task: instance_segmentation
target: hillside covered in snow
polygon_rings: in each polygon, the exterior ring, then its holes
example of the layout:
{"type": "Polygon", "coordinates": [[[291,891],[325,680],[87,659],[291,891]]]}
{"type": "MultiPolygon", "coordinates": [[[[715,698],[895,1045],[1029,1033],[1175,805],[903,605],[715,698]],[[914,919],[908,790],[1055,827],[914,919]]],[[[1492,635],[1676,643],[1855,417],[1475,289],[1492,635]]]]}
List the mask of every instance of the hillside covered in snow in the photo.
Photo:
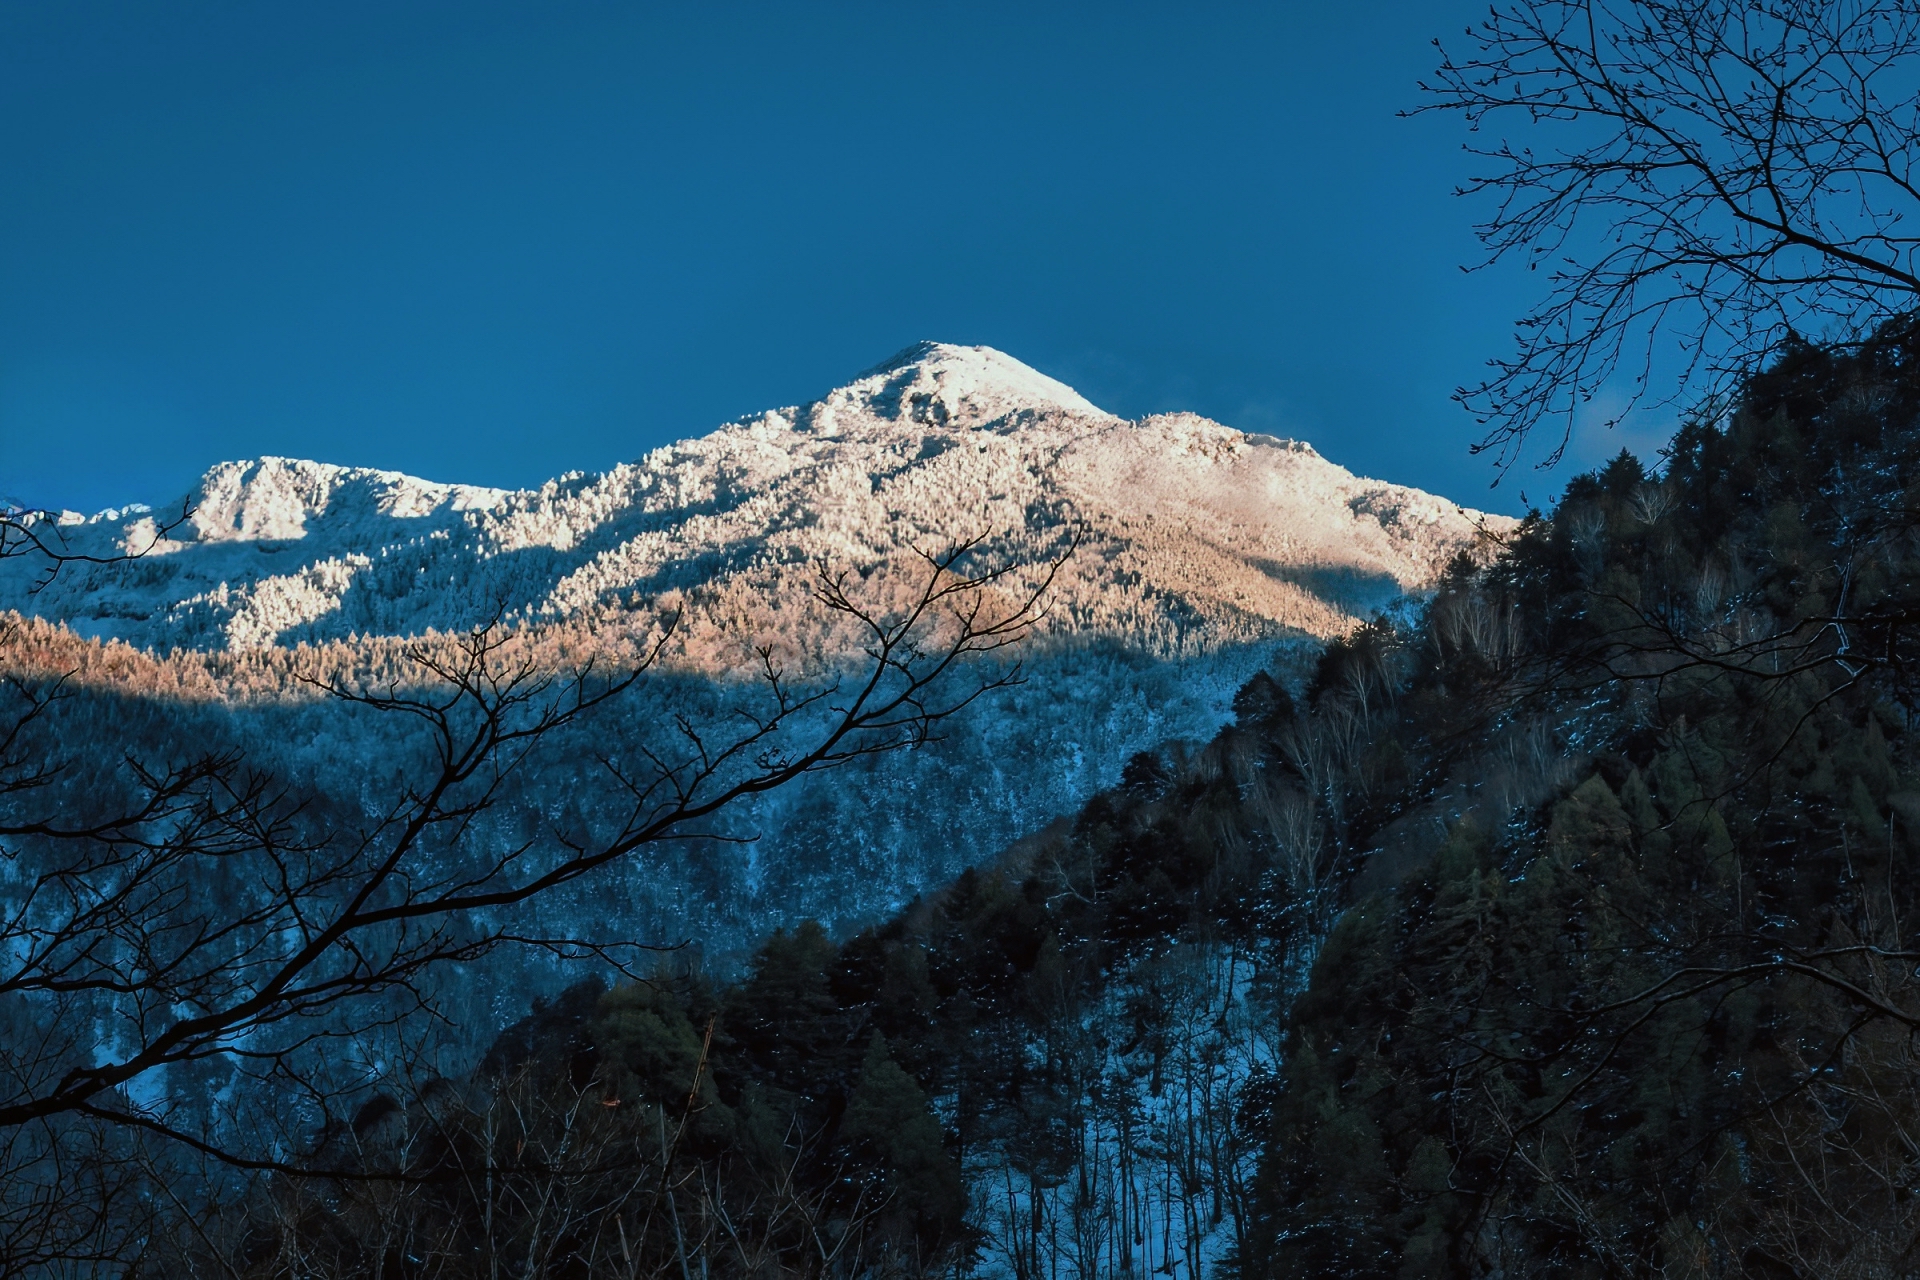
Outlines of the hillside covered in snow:
{"type": "Polygon", "coordinates": [[[1051,629],[1172,658],[1291,636],[1330,637],[1431,576],[1490,519],[1420,491],[1358,478],[1302,445],[1179,414],[1126,422],[997,350],[922,343],[809,405],[768,411],[597,474],[569,474],[524,492],[424,481],[403,474],[272,457],[215,465],[192,494],[149,510],[51,516],[49,532],[79,554],[139,553],[133,562],[70,566],[45,590],[31,592],[38,567],[24,559],[0,564],[0,605],[150,650],[236,650],[466,628],[495,615],[537,625],[626,610],[693,607],[695,618],[734,634],[805,612],[804,589],[816,561],[859,569],[963,538],[990,534],[1038,556],[1065,527],[1082,526],[1085,541],[1057,585],[1051,629]]]}
{"type": "MultiPolygon", "coordinates": [[[[0,561],[0,605],[38,618],[38,660],[114,697],[138,694],[176,706],[156,720],[205,741],[227,740],[301,783],[369,812],[396,771],[392,744],[300,679],[391,664],[406,639],[500,620],[535,632],[562,661],[622,651],[676,619],[665,667],[619,731],[638,738],[685,707],[719,709],[754,644],[834,663],[849,643],[809,591],[822,564],[876,587],[914,577],[918,552],[986,536],[997,556],[1042,564],[1076,536],[1039,634],[1020,651],[1026,681],[972,706],[928,749],[867,759],[758,798],[729,815],[726,845],[676,844],[574,903],[554,897],[544,910],[606,913],[626,937],[692,938],[725,953],[805,917],[842,931],[872,920],[1074,809],[1139,751],[1208,738],[1229,715],[1233,691],[1258,668],[1299,669],[1314,647],[1430,581],[1450,560],[1510,524],[1419,491],[1356,477],[1300,443],[1246,433],[1187,414],[1123,421],[1010,357],[990,349],[921,344],[808,405],[764,412],[599,474],[571,474],[521,492],[424,481],[394,473],[275,458],[216,465],[191,496],[153,509],[46,517],[41,534],[108,563],[69,562],[48,584],[28,557],[0,561]]],[[[560,810],[589,816],[608,801],[591,760],[604,743],[580,743],[577,758],[545,762],[518,782],[502,830],[560,810]]]]}

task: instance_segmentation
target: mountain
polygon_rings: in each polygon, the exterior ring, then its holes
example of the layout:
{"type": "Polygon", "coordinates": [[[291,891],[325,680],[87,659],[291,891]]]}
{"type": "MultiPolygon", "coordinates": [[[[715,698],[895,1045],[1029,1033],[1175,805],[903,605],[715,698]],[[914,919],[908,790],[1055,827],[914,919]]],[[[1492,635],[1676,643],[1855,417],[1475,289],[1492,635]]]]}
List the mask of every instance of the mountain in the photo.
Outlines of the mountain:
{"type": "MultiPolygon", "coordinates": [[[[627,937],[698,937],[712,952],[735,953],[773,928],[814,916],[841,932],[868,922],[1079,806],[1139,751],[1208,738],[1229,715],[1233,693],[1257,669],[1295,670],[1324,641],[1431,581],[1449,560],[1512,524],[1419,491],[1356,477],[1301,443],[1252,434],[1184,413],[1127,421],[993,349],[924,343],[808,404],[753,415],[598,474],[569,474],[520,492],[431,482],[396,473],[277,458],[219,464],[173,507],[50,517],[44,531],[80,554],[133,560],[69,564],[48,584],[29,560],[0,561],[0,605],[70,628],[44,662],[113,697],[144,693],[219,712],[199,731],[241,734],[244,748],[290,777],[365,809],[374,781],[394,776],[396,747],[298,681],[296,668],[364,669],[406,636],[478,625],[496,616],[545,630],[570,658],[680,615],[661,698],[717,705],[747,647],[764,642],[832,661],[846,644],[808,591],[822,562],[882,585],[922,549],[986,535],[998,554],[1041,562],[1077,531],[1080,544],[1056,582],[1043,634],[1022,651],[1027,682],[973,706],[930,748],[811,777],[735,811],[726,833],[751,843],[662,849],[610,895],[549,903],[552,912],[606,911],[627,937]]],[[[513,800],[525,816],[608,804],[591,761],[600,744],[582,744],[580,757],[528,775],[513,800]]],[[[672,720],[665,702],[622,729],[637,735],[672,720]]]]}
{"type": "Polygon", "coordinates": [[[758,414],[597,474],[569,474],[520,492],[426,481],[392,472],[270,457],[213,466],[190,497],[160,509],[60,514],[55,532],[79,554],[143,553],[134,563],[70,566],[47,588],[32,592],[37,567],[23,560],[0,566],[0,604],[146,649],[236,650],[470,627],[497,613],[535,624],[628,611],[635,600],[676,608],[697,590],[696,614],[731,629],[800,609],[815,561],[862,567],[970,536],[999,535],[1012,553],[1038,556],[1069,525],[1084,525],[1084,543],[1058,584],[1050,626],[1056,634],[1111,640],[1159,656],[1190,656],[1289,637],[1330,638],[1406,591],[1420,588],[1483,528],[1508,525],[1420,491],[1358,478],[1301,443],[1244,432],[1184,413],[1121,421],[1062,384],[993,349],[921,343],[810,404],[758,414]]]}
{"type": "MultiPolygon", "coordinates": [[[[392,1218],[387,1239],[450,1218],[543,1222],[590,1177],[605,1176],[603,1220],[631,1203],[632,1163],[600,1176],[610,1154],[663,1148],[661,1111],[684,1115],[696,1047],[710,1043],[712,1143],[674,1221],[637,1235],[652,1274],[673,1274],[685,1240],[724,1239],[712,1273],[783,1247],[759,1186],[812,1179],[816,1220],[851,1222],[876,1187],[892,1195],[892,1238],[845,1233],[848,1274],[919,1257],[922,1274],[1246,1277],[1912,1277],[1920,1207],[1911,1193],[1920,1123],[1920,975],[1913,920],[1920,916],[1920,538],[1920,317],[1904,316],[1859,342],[1788,346],[1718,422],[1688,422],[1652,474],[1629,453],[1569,482],[1552,517],[1530,522],[1488,566],[1449,574],[1423,608],[1324,648],[1305,690],[1249,681],[1232,724],[1184,761],[1140,761],[1074,816],[891,919],[836,943],[813,929],[773,937],[724,995],[692,982],[585,988],[508,1028],[496,1062],[544,1062],[548,1115],[598,1109],[620,1126],[562,1175],[543,1167],[516,1192],[392,1218]],[[733,1118],[770,1095],[793,1100],[779,1118],[833,1155],[804,1162],[733,1118]],[[603,1107],[580,1106],[593,1052],[603,1107]]],[[[542,1114],[514,1085],[485,1085],[484,1118],[542,1114]]],[[[794,1235],[787,1256],[811,1266],[816,1239],[794,1235]]]]}

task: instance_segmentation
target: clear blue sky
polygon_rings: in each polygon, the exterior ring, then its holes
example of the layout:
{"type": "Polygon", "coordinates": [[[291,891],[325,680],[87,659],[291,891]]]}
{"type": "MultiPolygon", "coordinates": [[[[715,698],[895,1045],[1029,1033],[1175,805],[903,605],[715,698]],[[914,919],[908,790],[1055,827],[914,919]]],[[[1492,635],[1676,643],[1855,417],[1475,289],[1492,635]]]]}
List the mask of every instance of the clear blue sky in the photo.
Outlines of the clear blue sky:
{"type": "MultiPolygon", "coordinates": [[[[1299,436],[1353,469],[1511,511],[1522,488],[1537,503],[1560,481],[1521,471],[1489,494],[1490,463],[1466,454],[1476,428],[1447,393],[1503,347],[1530,283],[1513,275],[1465,276],[1473,209],[1448,194],[1464,167],[1457,120],[1395,118],[1432,62],[1431,37],[1460,31],[1480,2],[1249,5],[404,3],[0,3],[0,495],[85,509],[177,495],[212,461],[274,453],[402,469],[433,478],[513,486],[611,464],[748,411],[805,400],[920,338],[999,346],[1123,415],[1188,408],[1240,427],[1299,436]]],[[[1593,438],[1575,450],[1587,462],[1621,443],[1593,438]]]]}

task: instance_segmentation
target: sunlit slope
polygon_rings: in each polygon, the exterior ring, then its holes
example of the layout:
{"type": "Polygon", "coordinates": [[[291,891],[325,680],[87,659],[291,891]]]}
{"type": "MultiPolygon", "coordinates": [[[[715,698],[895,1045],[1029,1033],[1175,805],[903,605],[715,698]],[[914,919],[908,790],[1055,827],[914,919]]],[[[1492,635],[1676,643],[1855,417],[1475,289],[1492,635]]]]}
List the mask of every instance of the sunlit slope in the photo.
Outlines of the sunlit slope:
{"type": "Polygon", "coordinates": [[[498,614],[525,623],[684,610],[686,657],[724,662],[743,631],[772,628],[802,641],[814,621],[804,588],[818,561],[859,570],[984,533],[1015,555],[1045,556],[1067,528],[1082,528],[1082,546],[1059,580],[1048,625],[1056,635],[1108,640],[1158,656],[1190,656],[1286,636],[1331,637],[1403,591],[1420,587],[1490,519],[1418,490],[1357,478],[1302,444],[1244,432],[1184,413],[1125,422],[999,351],[922,343],[809,405],[766,412],[597,474],[569,474],[523,492],[434,483],[391,472],[276,458],[216,465],[183,505],[62,519],[58,532],[76,552],[145,551],[133,564],[72,565],[36,594],[27,562],[0,565],[0,604],[145,648],[244,649],[468,627],[498,614]]]}

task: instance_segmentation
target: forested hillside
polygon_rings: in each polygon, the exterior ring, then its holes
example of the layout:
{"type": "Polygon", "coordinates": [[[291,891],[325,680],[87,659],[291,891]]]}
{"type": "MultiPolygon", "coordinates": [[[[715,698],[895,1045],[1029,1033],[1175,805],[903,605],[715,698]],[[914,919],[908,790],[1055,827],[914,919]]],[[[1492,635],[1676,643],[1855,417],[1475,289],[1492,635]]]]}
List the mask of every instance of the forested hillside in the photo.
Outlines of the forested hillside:
{"type": "MultiPolygon", "coordinates": [[[[742,959],[769,930],[814,916],[839,934],[869,924],[1111,786],[1133,752],[1175,739],[1205,740],[1225,718],[1235,687],[1285,648],[1295,662],[1407,590],[1422,591],[1453,555],[1512,524],[1416,490],[1355,476],[1302,445],[1179,414],[1125,422],[1002,352],[923,342],[812,402],[757,414],[596,474],[571,474],[522,492],[435,483],[392,472],[273,458],[214,466],[190,496],[143,511],[19,515],[14,554],[0,554],[0,604],[29,616],[0,653],[0,670],[115,707],[125,699],[155,699],[133,739],[66,707],[63,738],[156,759],[200,740],[216,741],[331,809],[375,808],[392,798],[411,763],[380,721],[323,693],[334,682],[418,681],[413,650],[491,623],[512,629],[553,672],[657,658],[648,680],[588,733],[527,759],[486,818],[501,841],[524,839],[558,814],[581,825],[613,820],[629,797],[603,772],[601,756],[670,753],[680,745],[677,712],[709,724],[752,700],[766,645],[789,680],[817,688],[863,656],[864,629],[817,598],[821,570],[848,573],[866,607],[897,610],[922,580],[923,556],[968,541],[1050,584],[1028,644],[981,660],[1027,677],[960,711],[920,751],[873,757],[749,798],[688,837],[607,872],[590,905],[596,925],[629,939],[697,942],[711,957],[742,959]],[[72,557],[56,567],[27,534],[72,557]]],[[[563,980],[536,962],[482,985],[490,1000],[449,994],[445,1012],[482,1044],[499,1019],[563,980]]],[[[558,894],[531,905],[527,928],[568,934],[589,903],[558,894]]]]}
{"type": "Polygon", "coordinates": [[[836,944],[812,926],[771,938],[744,982],[718,987],[669,959],[654,983],[580,986],[504,1034],[482,1073],[420,1093],[380,1092],[353,1126],[355,1160],[432,1177],[414,1185],[288,1182],[234,1213],[227,1257],[264,1275],[298,1257],[344,1272],[378,1264],[463,1275],[481,1256],[525,1258],[516,1274],[871,1274],[1374,1276],[1897,1276],[1914,1272],[1920,1139],[1920,945],[1914,937],[1920,786],[1910,733],[1920,566],[1920,325],[1903,320],[1857,349],[1793,348],[1750,384],[1724,427],[1687,426],[1655,475],[1625,453],[1519,529],[1489,567],[1460,561],[1414,620],[1370,625],[1328,648],[1304,686],[1256,675],[1235,700],[1235,721],[1201,751],[1140,754],[1117,789],[881,926],[836,944]],[[520,1165],[484,1184],[458,1175],[481,1144],[512,1139],[520,1165]]]}
{"type": "Polygon", "coordinates": [[[1423,831],[1359,873],[1289,1022],[1288,1050],[1269,1128],[1251,1269],[1291,1275],[1585,1274],[1896,1276],[1915,1267],[1916,1013],[1914,696],[1915,484],[1920,481],[1920,340],[1902,321],[1854,353],[1798,347],[1750,384],[1728,430],[1682,430],[1658,479],[1626,457],[1570,486],[1552,521],[1531,523],[1494,568],[1450,582],[1404,647],[1397,728],[1365,753],[1412,783],[1400,807],[1425,804],[1423,831]]]}

